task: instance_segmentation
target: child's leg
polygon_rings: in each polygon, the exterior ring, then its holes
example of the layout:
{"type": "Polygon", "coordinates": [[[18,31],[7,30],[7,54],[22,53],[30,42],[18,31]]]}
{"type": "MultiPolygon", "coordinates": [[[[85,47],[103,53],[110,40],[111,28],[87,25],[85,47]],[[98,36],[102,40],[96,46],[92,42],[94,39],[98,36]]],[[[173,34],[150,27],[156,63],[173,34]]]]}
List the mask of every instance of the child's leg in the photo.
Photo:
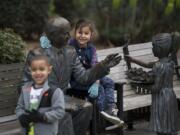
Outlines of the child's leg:
{"type": "Polygon", "coordinates": [[[100,84],[103,86],[105,94],[105,108],[106,110],[104,111],[110,112],[115,108],[116,104],[115,105],[114,92],[114,81],[111,79],[107,77],[105,77],[100,80],[100,84]]]}
{"type": "Polygon", "coordinates": [[[99,111],[103,111],[105,106],[105,94],[104,89],[100,84],[98,94],[97,103],[99,111]]]}
{"type": "Polygon", "coordinates": [[[110,78],[106,77],[105,77],[101,79],[100,82],[101,87],[104,89],[104,99],[105,97],[104,105],[104,109],[101,113],[103,117],[114,124],[115,124],[115,126],[113,125],[112,127],[108,127],[107,129],[109,128],[113,128],[121,126],[124,124],[124,121],[120,120],[117,116],[117,113],[114,113],[115,110],[118,110],[116,109],[115,108],[116,104],[115,106],[114,93],[114,83],[110,78]]]}

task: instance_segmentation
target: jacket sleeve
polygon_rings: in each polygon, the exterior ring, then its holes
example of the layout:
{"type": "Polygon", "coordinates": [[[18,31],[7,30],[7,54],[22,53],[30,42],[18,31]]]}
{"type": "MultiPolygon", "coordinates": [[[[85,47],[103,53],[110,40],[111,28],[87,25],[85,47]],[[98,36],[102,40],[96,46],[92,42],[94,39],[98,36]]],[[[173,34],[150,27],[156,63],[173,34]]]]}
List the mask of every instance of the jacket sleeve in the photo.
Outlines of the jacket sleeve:
{"type": "Polygon", "coordinates": [[[98,63],[98,59],[96,49],[97,48],[93,47],[93,50],[91,64],[92,66],[96,65],[98,63]]]}
{"type": "Polygon", "coordinates": [[[22,91],[18,100],[17,106],[15,110],[16,116],[18,117],[25,113],[25,107],[23,97],[22,91]]]}
{"type": "Polygon", "coordinates": [[[53,94],[51,101],[52,104],[51,109],[50,111],[46,112],[45,113],[46,119],[47,117],[47,122],[51,122],[50,123],[60,119],[63,118],[63,117],[65,113],[65,109],[64,96],[62,91],[60,91],[62,90],[58,88],[58,90],[57,88],[53,94]]]}
{"type": "Polygon", "coordinates": [[[73,69],[72,73],[73,71],[73,76],[76,80],[78,82],[85,85],[94,83],[94,82],[102,77],[103,77],[109,73],[110,69],[104,66],[101,62],[97,64],[91,68],[87,70],[83,67],[76,53],[74,53],[73,56],[72,69],[73,67],[72,71],[73,69]]]}

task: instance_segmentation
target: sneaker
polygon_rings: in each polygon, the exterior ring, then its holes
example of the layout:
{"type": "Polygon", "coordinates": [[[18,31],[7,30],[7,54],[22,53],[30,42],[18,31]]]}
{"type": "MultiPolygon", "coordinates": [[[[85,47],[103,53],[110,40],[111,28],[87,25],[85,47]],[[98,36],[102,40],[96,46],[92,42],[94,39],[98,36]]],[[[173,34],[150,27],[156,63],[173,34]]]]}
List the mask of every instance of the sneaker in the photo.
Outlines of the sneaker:
{"type": "Polygon", "coordinates": [[[112,110],[110,114],[112,114],[112,115],[117,117],[118,109],[114,108],[112,108],[112,110]]]}
{"type": "Polygon", "coordinates": [[[124,121],[120,119],[116,116],[111,115],[103,111],[100,112],[104,118],[114,124],[119,126],[119,127],[123,126],[124,122],[124,121]]]}
{"type": "Polygon", "coordinates": [[[114,124],[116,125],[109,126],[104,129],[106,130],[112,130],[116,128],[122,127],[124,129],[128,128],[127,127],[127,125],[125,123],[121,125],[114,124]]]}

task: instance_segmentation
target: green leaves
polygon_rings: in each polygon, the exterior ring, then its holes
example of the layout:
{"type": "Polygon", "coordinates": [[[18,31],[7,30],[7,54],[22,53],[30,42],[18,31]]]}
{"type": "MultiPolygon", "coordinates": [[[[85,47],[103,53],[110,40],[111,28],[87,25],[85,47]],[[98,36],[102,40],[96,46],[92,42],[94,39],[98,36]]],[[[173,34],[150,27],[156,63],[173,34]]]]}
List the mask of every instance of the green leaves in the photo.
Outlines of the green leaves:
{"type": "Polygon", "coordinates": [[[129,3],[130,7],[134,9],[135,8],[136,8],[138,0],[129,0],[129,3]]]}
{"type": "Polygon", "coordinates": [[[50,0],[49,7],[49,14],[48,12],[49,16],[51,16],[55,15],[55,9],[54,0],[50,0]]]}
{"type": "Polygon", "coordinates": [[[171,12],[172,14],[172,12],[174,8],[174,1],[176,0],[169,0],[167,5],[165,9],[165,15],[169,15],[171,12]]]}
{"type": "Polygon", "coordinates": [[[0,63],[2,64],[6,64],[15,63],[23,61],[25,57],[24,58],[24,54],[23,52],[25,44],[22,40],[20,36],[15,33],[11,30],[9,29],[5,29],[7,30],[0,30],[0,63]]]}
{"type": "Polygon", "coordinates": [[[176,8],[180,8],[180,0],[176,0],[176,8]]]}
{"type": "Polygon", "coordinates": [[[112,0],[112,5],[113,9],[117,10],[118,9],[120,8],[122,0],[112,0]]]}

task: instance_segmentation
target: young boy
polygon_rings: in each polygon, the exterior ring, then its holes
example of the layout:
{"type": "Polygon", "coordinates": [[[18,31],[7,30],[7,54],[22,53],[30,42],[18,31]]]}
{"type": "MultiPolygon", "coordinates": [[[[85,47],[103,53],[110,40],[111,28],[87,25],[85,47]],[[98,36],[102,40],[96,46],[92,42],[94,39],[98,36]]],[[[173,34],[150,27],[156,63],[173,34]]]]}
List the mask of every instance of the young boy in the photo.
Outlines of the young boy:
{"type": "Polygon", "coordinates": [[[51,72],[52,67],[49,63],[47,57],[43,55],[37,55],[32,58],[29,64],[31,73],[32,81],[25,84],[22,88],[18,103],[16,109],[16,114],[23,129],[23,135],[57,135],[58,129],[58,120],[62,118],[65,112],[64,111],[64,97],[63,93],[60,88],[50,87],[48,84],[48,77],[51,72]]]}

